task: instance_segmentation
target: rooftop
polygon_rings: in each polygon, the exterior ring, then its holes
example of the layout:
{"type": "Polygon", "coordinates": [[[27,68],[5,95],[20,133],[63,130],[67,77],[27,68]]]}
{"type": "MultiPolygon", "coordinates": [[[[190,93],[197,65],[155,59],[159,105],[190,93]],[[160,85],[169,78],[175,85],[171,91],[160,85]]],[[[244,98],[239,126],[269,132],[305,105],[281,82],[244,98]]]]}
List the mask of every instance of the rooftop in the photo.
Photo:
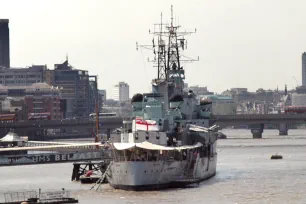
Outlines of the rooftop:
{"type": "Polygon", "coordinates": [[[58,89],[58,87],[53,87],[49,85],[46,83],[34,83],[34,84],[27,86],[5,86],[0,84],[0,91],[15,90],[25,90],[25,88],[28,92],[28,90],[45,89],[45,90],[58,89]]]}
{"type": "Polygon", "coordinates": [[[31,71],[32,72],[37,72],[42,71],[47,69],[47,66],[45,65],[34,65],[30,67],[12,67],[10,68],[0,67],[0,72],[3,73],[9,73],[24,72],[26,73],[31,71]]]}
{"type": "Polygon", "coordinates": [[[9,21],[9,19],[0,19],[0,23],[8,23],[9,21]]]}
{"type": "Polygon", "coordinates": [[[232,100],[234,99],[228,96],[218,95],[201,95],[198,97],[202,97],[216,100],[232,100]]]}
{"type": "Polygon", "coordinates": [[[48,89],[52,87],[46,83],[35,83],[30,86],[28,87],[31,88],[38,88],[42,89],[43,88],[48,89]]]}

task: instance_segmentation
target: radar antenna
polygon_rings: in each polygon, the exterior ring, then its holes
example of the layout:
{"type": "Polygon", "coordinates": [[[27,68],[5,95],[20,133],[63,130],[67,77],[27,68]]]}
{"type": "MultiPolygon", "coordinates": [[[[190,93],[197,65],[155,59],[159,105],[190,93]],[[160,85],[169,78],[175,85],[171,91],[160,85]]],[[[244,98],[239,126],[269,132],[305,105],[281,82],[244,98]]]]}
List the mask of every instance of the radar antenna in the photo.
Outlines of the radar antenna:
{"type": "Polygon", "coordinates": [[[136,49],[141,48],[152,50],[154,55],[154,59],[148,62],[154,62],[154,67],[158,67],[157,79],[164,79],[168,81],[170,80],[171,76],[175,75],[180,76],[181,80],[184,80],[185,78],[184,70],[180,62],[192,62],[200,60],[198,59],[193,59],[180,54],[181,50],[183,51],[187,49],[187,41],[184,36],[189,35],[196,32],[195,28],[195,32],[179,31],[180,25],[174,25],[173,8],[171,4],[171,20],[170,25],[163,23],[163,14],[160,15],[161,20],[159,24],[154,24],[154,28],[153,33],[150,29],[149,32],[150,34],[154,35],[152,41],[153,45],[140,45],[136,42],[136,49]],[[156,41],[153,39],[157,38],[157,45],[155,43],[156,41]],[[168,41],[165,43],[164,37],[168,41]]]}

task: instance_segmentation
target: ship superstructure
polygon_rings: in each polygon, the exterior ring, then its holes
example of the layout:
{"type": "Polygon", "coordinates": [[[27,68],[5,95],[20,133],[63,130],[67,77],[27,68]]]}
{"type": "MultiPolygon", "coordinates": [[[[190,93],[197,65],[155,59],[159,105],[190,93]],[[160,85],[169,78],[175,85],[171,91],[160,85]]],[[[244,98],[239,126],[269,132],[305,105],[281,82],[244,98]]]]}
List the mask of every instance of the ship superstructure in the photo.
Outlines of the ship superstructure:
{"type": "Polygon", "coordinates": [[[137,44],[137,48],[144,48],[151,49],[154,54],[154,63],[158,70],[157,78],[152,81],[152,93],[138,94],[134,95],[131,101],[133,107],[132,120],[124,120],[121,132],[121,142],[112,144],[114,160],[111,165],[107,174],[110,185],[115,188],[139,190],[162,188],[172,186],[184,186],[193,183],[197,183],[216,174],[216,163],[217,159],[216,146],[218,126],[209,127],[209,120],[211,116],[211,102],[205,99],[201,101],[192,91],[184,92],[185,71],[182,65],[183,62],[190,62],[196,60],[182,56],[181,51],[187,48],[187,42],[185,36],[193,32],[179,32],[180,26],[174,25],[173,12],[171,5],[171,19],[170,24],[163,24],[161,14],[161,23],[155,25],[154,31],[149,33],[154,35],[151,46],[141,45],[137,44]]]}

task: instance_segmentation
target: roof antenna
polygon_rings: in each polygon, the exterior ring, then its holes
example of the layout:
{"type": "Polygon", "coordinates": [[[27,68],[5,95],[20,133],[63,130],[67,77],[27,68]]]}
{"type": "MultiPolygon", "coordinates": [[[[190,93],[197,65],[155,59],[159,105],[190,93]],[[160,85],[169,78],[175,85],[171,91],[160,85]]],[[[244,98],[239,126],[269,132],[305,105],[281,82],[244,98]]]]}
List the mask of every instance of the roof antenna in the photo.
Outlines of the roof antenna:
{"type": "Polygon", "coordinates": [[[68,63],[68,53],[66,53],[66,60],[68,63]]]}

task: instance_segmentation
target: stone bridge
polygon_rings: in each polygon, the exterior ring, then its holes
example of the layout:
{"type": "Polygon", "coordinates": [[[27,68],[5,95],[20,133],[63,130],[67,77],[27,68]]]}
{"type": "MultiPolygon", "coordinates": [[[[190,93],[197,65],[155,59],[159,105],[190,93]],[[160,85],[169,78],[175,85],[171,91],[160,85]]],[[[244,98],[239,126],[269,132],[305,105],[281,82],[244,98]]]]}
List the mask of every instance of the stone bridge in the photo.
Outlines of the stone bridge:
{"type": "Polygon", "coordinates": [[[306,124],[306,114],[245,114],[241,115],[216,115],[212,121],[212,124],[217,124],[222,128],[230,126],[241,125],[248,125],[253,135],[253,138],[261,138],[265,124],[269,124],[273,125],[277,129],[279,129],[279,135],[288,135],[288,130],[292,125],[297,124],[306,124]]]}
{"type": "MultiPolygon", "coordinates": [[[[48,129],[64,129],[70,131],[73,129],[80,130],[87,132],[92,132],[93,129],[95,129],[95,121],[88,118],[83,119],[76,119],[54,120],[40,120],[36,121],[32,120],[26,121],[6,122],[0,123],[0,136],[4,136],[10,129],[14,129],[20,135],[26,135],[33,140],[42,140],[44,136],[46,136],[48,129]]],[[[122,126],[123,119],[118,117],[112,118],[103,118],[99,120],[100,125],[100,129],[105,130],[109,133],[111,129],[114,129],[122,126]]]]}
{"type": "MultiPolygon", "coordinates": [[[[215,115],[211,120],[210,124],[217,124],[222,128],[230,126],[243,125],[248,125],[252,133],[254,138],[261,138],[264,128],[264,124],[272,124],[275,128],[279,129],[279,135],[288,135],[288,129],[294,124],[300,123],[305,125],[306,121],[306,114],[246,114],[244,115],[215,115]]],[[[67,128],[82,129],[86,130],[91,131],[95,128],[95,120],[91,120],[88,118],[82,118],[84,119],[54,120],[26,121],[9,122],[5,123],[0,123],[0,135],[4,135],[11,129],[16,129],[18,134],[23,135],[28,135],[30,138],[30,135],[45,135],[47,129],[56,129],[67,128]]],[[[105,129],[108,133],[112,129],[118,128],[122,126],[123,119],[120,117],[111,117],[107,118],[103,118],[99,120],[100,125],[100,129],[105,129]]]]}
{"type": "MultiPolygon", "coordinates": [[[[30,120],[26,121],[6,122],[0,123],[0,128],[26,128],[28,129],[35,128],[33,129],[46,128],[50,129],[55,128],[53,129],[64,127],[91,127],[95,125],[95,121],[94,120],[86,119],[66,119],[62,120],[30,120]]],[[[103,118],[99,120],[100,123],[102,127],[107,128],[118,128],[118,124],[122,124],[123,119],[118,117],[113,117],[115,118],[103,118]]]]}

